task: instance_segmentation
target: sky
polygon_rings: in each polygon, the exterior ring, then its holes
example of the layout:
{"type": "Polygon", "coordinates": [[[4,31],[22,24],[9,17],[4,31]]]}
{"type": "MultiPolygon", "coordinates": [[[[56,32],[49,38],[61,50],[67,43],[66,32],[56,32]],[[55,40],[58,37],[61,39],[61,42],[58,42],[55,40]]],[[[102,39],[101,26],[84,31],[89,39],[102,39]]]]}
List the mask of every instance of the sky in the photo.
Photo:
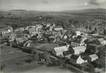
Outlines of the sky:
{"type": "Polygon", "coordinates": [[[0,0],[0,10],[7,10],[20,9],[31,10],[46,11],[57,11],[72,10],[86,9],[90,9],[95,8],[93,9],[98,8],[105,8],[106,10],[106,0],[0,0]]]}

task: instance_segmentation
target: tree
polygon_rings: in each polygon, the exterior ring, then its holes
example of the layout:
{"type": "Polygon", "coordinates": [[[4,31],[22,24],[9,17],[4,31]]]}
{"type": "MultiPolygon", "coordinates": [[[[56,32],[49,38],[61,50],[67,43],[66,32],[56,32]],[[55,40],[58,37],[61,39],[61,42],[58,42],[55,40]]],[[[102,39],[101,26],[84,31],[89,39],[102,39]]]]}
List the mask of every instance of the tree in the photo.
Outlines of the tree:
{"type": "Polygon", "coordinates": [[[106,29],[104,29],[103,34],[106,35],[106,29]]]}
{"type": "Polygon", "coordinates": [[[97,32],[97,28],[95,26],[94,32],[97,32]]]}

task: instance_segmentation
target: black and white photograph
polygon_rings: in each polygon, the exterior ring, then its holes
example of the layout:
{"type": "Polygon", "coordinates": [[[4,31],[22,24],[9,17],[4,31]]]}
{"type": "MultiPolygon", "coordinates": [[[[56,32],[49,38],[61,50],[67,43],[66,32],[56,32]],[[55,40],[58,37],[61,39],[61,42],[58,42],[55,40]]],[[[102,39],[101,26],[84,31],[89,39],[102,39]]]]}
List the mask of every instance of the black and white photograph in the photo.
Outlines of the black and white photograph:
{"type": "Polygon", "coordinates": [[[0,0],[0,73],[106,73],[106,20],[106,0],[0,0]]]}

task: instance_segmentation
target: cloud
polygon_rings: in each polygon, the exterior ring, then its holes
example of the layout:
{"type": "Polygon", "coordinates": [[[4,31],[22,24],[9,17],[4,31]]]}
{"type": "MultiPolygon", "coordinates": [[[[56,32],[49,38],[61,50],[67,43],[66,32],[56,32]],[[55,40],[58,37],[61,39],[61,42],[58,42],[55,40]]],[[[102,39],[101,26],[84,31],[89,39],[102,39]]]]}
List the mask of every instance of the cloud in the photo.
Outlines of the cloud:
{"type": "Polygon", "coordinates": [[[89,4],[98,6],[104,4],[106,4],[106,0],[90,0],[89,3],[89,4]]]}
{"type": "Polygon", "coordinates": [[[35,10],[40,10],[44,11],[42,10],[47,11],[45,10],[50,11],[48,10],[52,11],[56,11],[69,10],[83,9],[92,8],[102,7],[101,8],[103,7],[104,9],[106,6],[105,1],[106,3],[106,0],[0,0],[0,9],[8,10],[15,9],[20,9],[35,10]]]}
{"type": "Polygon", "coordinates": [[[90,0],[89,3],[89,4],[98,6],[99,4],[100,3],[96,1],[98,0],[90,0]]]}
{"type": "Polygon", "coordinates": [[[97,3],[104,3],[105,2],[106,4],[106,0],[96,0],[97,3]]]}

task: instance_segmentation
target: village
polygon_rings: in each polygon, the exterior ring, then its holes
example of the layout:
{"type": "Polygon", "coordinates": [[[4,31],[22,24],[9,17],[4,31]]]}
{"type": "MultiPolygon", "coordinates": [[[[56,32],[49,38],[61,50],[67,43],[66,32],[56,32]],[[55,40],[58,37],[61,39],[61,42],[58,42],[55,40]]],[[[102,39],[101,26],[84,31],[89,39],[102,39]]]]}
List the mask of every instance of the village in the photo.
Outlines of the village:
{"type": "MultiPolygon", "coordinates": [[[[0,47],[5,46],[5,45],[8,46],[16,48],[20,48],[20,50],[22,50],[21,48],[29,48],[27,49],[33,48],[43,50],[48,52],[50,53],[46,55],[47,57],[41,59],[45,59],[46,58],[47,64],[54,64],[50,58],[49,54],[53,54],[53,56],[55,56],[61,58],[67,59],[66,62],[71,63],[77,64],[82,66],[84,63],[84,68],[87,65],[89,65],[92,73],[94,73],[95,69],[97,68],[104,69],[104,57],[106,46],[106,37],[104,36],[100,36],[98,33],[92,34],[82,31],[78,30],[68,30],[62,27],[63,26],[58,26],[54,23],[40,23],[42,24],[37,24],[29,26],[23,27],[18,28],[14,29],[10,26],[4,27],[0,27],[0,47]],[[48,43],[49,47],[45,48],[45,46],[47,46],[48,43]],[[41,46],[43,47],[39,47],[38,44],[41,46]],[[45,43],[46,45],[44,45],[45,43]],[[104,54],[103,52],[104,50],[104,54]]],[[[61,61],[58,62],[62,63],[61,61]]]]}

